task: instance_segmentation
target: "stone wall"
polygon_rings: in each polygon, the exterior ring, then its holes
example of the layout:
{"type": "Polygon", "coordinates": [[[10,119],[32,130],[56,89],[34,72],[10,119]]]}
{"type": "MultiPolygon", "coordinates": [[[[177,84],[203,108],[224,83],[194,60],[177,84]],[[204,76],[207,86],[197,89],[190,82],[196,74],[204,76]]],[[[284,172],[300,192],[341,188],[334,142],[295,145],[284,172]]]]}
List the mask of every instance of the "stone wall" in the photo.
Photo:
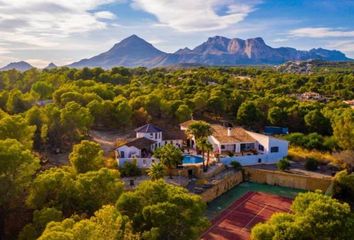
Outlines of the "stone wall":
{"type": "Polygon", "coordinates": [[[249,167],[244,167],[245,171],[245,175],[249,181],[259,183],[282,186],[286,187],[295,188],[306,190],[314,191],[318,189],[322,190],[324,193],[329,188],[333,180],[333,178],[329,176],[318,177],[312,176],[302,175],[291,173],[278,171],[274,171],[261,169],[257,169],[249,167]]]}
{"type": "Polygon", "coordinates": [[[243,180],[242,171],[237,171],[239,172],[233,172],[232,171],[230,175],[224,177],[223,179],[217,180],[213,183],[214,185],[201,194],[202,200],[205,202],[209,202],[226,192],[235,186],[241,183],[243,180]]]}

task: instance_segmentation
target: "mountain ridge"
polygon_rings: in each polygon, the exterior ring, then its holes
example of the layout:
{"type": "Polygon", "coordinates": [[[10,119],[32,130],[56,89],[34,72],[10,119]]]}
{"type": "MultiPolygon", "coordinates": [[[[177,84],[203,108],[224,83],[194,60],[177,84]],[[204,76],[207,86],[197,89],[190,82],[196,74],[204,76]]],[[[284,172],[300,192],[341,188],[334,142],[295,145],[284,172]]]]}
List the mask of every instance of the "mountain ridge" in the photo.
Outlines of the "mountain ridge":
{"type": "Polygon", "coordinates": [[[35,68],[32,65],[24,61],[20,61],[16,62],[12,62],[1,68],[0,67],[0,71],[14,70],[13,69],[23,72],[33,68],[35,68]]]}
{"type": "Polygon", "coordinates": [[[182,48],[173,53],[168,53],[161,51],[137,35],[133,35],[116,44],[108,51],[87,59],[83,59],[67,66],[72,67],[97,67],[110,68],[115,66],[136,67],[140,66],[147,67],[163,67],[182,64],[197,64],[215,66],[250,65],[255,64],[272,64],[270,65],[281,64],[290,61],[320,60],[329,61],[347,61],[352,59],[346,57],[344,53],[336,50],[328,50],[321,48],[314,48],[307,51],[288,47],[273,48],[266,44],[263,38],[259,37],[246,39],[234,38],[230,38],[219,36],[209,37],[206,41],[192,49],[187,48],[182,48]]]}

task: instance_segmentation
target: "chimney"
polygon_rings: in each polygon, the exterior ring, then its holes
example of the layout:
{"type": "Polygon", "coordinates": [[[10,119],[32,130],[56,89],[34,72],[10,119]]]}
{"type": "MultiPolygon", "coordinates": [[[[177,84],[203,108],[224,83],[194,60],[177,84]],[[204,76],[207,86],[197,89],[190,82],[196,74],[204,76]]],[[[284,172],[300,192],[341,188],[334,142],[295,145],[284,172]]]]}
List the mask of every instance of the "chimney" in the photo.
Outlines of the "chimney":
{"type": "Polygon", "coordinates": [[[230,127],[228,127],[227,130],[227,136],[231,136],[232,135],[231,132],[232,128],[230,127]]]}

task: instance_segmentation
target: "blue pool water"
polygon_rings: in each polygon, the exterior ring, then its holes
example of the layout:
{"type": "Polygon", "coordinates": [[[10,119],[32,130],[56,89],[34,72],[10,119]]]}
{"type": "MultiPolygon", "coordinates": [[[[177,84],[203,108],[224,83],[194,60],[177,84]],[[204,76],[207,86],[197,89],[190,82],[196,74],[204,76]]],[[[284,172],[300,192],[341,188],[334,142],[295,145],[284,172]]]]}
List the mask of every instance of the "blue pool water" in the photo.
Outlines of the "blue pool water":
{"type": "Polygon", "coordinates": [[[203,158],[198,156],[190,155],[184,155],[183,158],[183,164],[192,164],[201,163],[203,162],[203,158]]]}

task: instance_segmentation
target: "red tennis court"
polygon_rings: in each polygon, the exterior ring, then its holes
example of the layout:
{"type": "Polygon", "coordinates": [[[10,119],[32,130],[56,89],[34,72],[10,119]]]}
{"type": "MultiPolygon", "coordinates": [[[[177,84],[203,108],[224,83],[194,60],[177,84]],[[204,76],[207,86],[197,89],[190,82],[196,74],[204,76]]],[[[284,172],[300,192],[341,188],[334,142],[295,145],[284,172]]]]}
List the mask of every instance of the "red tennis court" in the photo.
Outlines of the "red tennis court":
{"type": "Polygon", "coordinates": [[[219,216],[212,220],[212,225],[201,237],[202,240],[246,240],[250,238],[250,231],[253,226],[259,222],[263,222],[270,218],[271,215],[276,212],[289,212],[292,201],[292,199],[270,194],[258,192],[248,192],[223,211],[219,216]]]}

